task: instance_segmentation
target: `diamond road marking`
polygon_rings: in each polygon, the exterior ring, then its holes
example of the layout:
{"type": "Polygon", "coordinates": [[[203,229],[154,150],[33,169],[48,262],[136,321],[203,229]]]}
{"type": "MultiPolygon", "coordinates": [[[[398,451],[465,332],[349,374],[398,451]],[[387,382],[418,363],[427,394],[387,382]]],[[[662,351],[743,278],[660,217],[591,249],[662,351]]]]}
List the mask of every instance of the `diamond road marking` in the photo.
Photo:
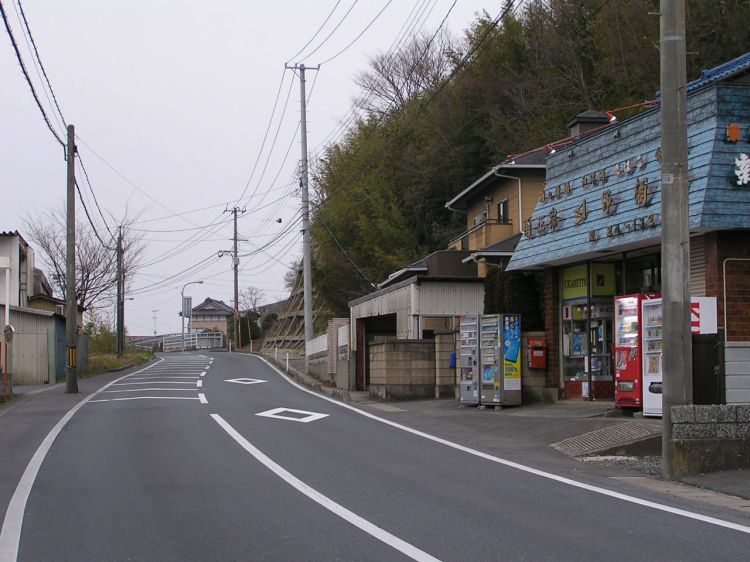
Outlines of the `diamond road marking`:
{"type": "Polygon", "coordinates": [[[258,416],[306,423],[328,417],[328,414],[317,413],[282,407],[255,414],[258,416]],[[287,412],[304,415],[302,417],[294,417],[281,415],[282,412],[287,412]]]}
{"type": "Polygon", "coordinates": [[[229,382],[233,383],[250,385],[253,384],[263,383],[267,382],[266,380],[247,378],[239,378],[237,379],[225,379],[225,382],[229,382]]]}

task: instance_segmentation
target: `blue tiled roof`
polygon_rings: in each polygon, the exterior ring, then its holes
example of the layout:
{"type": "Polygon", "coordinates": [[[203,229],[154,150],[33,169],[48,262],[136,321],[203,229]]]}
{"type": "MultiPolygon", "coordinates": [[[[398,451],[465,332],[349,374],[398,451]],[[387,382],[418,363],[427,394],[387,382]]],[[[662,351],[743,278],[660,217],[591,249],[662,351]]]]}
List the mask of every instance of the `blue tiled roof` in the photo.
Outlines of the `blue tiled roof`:
{"type": "Polygon", "coordinates": [[[738,73],[745,71],[750,70],[750,52],[749,52],[730,61],[711,69],[704,70],[699,78],[687,84],[687,92],[689,93],[718,81],[728,78],[738,73]]]}

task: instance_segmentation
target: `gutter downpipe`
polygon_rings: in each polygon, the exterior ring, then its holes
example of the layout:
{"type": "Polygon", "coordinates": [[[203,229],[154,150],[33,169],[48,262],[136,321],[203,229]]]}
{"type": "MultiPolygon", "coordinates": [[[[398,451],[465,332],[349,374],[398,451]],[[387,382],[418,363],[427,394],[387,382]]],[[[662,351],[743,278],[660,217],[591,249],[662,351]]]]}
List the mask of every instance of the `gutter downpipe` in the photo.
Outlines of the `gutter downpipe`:
{"type": "Polygon", "coordinates": [[[519,215],[519,231],[520,233],[522,228],[523,222],[523,205],[521,183],[521,178],[516,176],[512,176],[498,173],[499,166],[492,170],[495,176],[507,179],[516,180],[518,183],[519,215]]]}

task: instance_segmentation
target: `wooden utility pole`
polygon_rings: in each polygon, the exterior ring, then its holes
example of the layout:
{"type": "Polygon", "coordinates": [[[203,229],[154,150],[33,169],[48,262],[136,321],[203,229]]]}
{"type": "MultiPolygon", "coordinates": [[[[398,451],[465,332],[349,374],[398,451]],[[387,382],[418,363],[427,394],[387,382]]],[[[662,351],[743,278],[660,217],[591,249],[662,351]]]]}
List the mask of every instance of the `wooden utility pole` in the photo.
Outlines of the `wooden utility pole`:
{"type": "Polygon", "coordinates": [[[685,0],[660,0],[661,125],[661,213],[662,235],[661,249],[663,332],[662,374],[663,379],[662,410],[662,472],[665,479],[673,479],[679,468],[674,465],[675,460],[672,442],[671,406],[692,404],[692,339],[690,327],[689,248],[687,118],[685,14],[685,0]]]}
{"type": "Polygon", "coordinates": [[[77,374],[77,303],[75,269],[75,163],[76,151],[74,125],[67,125],[67,199],[66,252],[66,327],[67,357],[65,374],[66,376],[66,393],[78,393],[77,374]]]}

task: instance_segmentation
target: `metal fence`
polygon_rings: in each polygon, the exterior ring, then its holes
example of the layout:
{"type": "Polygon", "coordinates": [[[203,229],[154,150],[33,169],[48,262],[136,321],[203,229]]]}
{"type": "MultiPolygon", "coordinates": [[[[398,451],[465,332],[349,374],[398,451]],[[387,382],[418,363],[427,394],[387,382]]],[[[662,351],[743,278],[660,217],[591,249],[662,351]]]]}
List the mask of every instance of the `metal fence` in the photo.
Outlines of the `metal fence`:
{"type": "MultiPolygon", "coordinates": [[[[201,333],[189,333],[184,335],[184,348],[187,352],[189,350],[210,349],[221,349],[225,348],[224,334],[220,332],[203,332],[201,333]]],[[[164,352],[182,351],[182,334],[164,336],[162,339],[162,348],[164,352]]]]}

